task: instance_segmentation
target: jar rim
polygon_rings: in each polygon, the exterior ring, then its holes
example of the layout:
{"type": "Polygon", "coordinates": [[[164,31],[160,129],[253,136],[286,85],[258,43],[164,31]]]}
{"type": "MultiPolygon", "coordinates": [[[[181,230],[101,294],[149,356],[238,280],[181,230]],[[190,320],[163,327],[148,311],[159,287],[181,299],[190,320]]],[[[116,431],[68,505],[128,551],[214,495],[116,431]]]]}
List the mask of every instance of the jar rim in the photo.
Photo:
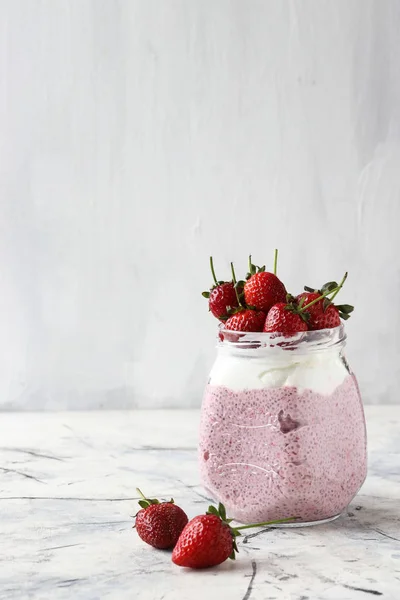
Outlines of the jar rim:
{"type": "Polygon", "coordinates": [[[269,348],[279,350],[297,350],[301,352],[319,351],[344,344],[347,337],[343,323],[334,328],[309,331],[302,331],[290,336],[280,333],[252,332],[232,331],[225,328],[223,323],[219,326],[217,347],[222,348],[228,348],[246,351],[248,350],[265,349],[269,348]]]}

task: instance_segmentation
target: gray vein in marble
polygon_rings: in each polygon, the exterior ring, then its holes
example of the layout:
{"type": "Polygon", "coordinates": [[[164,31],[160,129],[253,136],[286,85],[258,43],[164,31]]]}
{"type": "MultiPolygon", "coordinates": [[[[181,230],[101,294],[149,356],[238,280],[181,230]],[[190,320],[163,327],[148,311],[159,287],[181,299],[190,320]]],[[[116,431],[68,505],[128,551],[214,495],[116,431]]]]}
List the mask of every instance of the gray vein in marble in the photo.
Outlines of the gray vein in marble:
{"type": "Polygon", "coordinates": [[[348,585],[344,585],[342,586],[348,589],[363,592],[365,593],[374,595],[379,596],[383,595],[381,592],[374,590],[357,587],[348,585]]]}
{"type": "Polygon", "coordinates": [[[387,538],[395,541],[400,542],[400,539],[396,537],[390,535],[377,528],[372,529],[372,530],[383,536],[387,538]]]}
{"type": "Polygon", "coordinates": [[[262,534],[263,534],[269,530],[273,529],[273,527],[268,527],[270,528],[264,528],[259,531],[248,534],[244,536],[242,540],[241,540],[243,544],[247,544],[249,539],[256,537],[262,534]]]}
{"type": "Polygon", "coordinates": [[[68,548],[81,545],[82,544],[68,544],[66,545],[57,546],[46,548],[41,549],[38,551],[44,552],[56,550],[66,548],[68,548]]]}
{"type": "Polygon", "coordinates": [[[65,460],[65,458],[62,458],[46,454],[45,454],[31,450],[18,448],[10,448],[0,447],[0,451],[7,451],[11,452],[27,454],[38,458],[47,458],[52,460],[61,461],[61,462],[65,460]]]}
{"type": "Polygon", "coordinates": [[[93,448],[92,444],[91,444],[76,433],[71,426],[64,424],[63,423],[63,427],[71,432],[76,439],[89,448],[93,448]]]}
{"type": "Polygon", "coordinates": [[[249,600],[250,597],[252,592],[253,588],[254,581],[257,573],[257,565],[256,561],[252,561],[251,565],[252,567],[252,573],[247,590],[242,600],[249,600]]]}
{"type": "Polygon", "coordinates": [[[34,476],[15,469],[0,467],[0,471],[2,471],[6,473],[13,473],[19,475],[23,477],[37,481],[37,482],[42,484],[46,484],[47,483],[43,481],[34,476]]]}

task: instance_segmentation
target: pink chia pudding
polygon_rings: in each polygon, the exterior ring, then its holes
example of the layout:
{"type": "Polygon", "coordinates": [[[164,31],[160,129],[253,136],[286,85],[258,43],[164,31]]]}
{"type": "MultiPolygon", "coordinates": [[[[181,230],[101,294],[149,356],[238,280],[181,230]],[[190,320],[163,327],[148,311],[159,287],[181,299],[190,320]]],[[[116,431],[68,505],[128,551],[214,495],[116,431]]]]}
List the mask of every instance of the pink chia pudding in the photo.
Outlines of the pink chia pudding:
{"type": "Polygon", "coordinates": [[[309,389],[288,386],[273,388],[233,390],[221,385],[207,385],[203,401],[199,449],[200,471],[202,483],[212,497],[225,505],[228,516],[245,523],[259,522],[297,516],[299,522],[309,522],[333,518],[341,513],[359,490],[366,476],[366,438],[364,414],[355,375],[349,374],[330,394],[321,394],[309,389]]]}

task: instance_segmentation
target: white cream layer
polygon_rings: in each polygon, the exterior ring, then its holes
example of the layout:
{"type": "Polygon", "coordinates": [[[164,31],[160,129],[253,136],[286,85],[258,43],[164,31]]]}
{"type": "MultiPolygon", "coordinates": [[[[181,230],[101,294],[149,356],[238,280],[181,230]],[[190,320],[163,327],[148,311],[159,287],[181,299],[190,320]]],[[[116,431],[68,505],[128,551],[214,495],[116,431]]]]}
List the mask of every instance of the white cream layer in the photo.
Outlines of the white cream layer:
{"type": "Polygon", "coordinates": [[[271,359],[263,357],[257,358],[246,358],[238,356],[220,354],[217,358],[210,373],[210,384],[224,386],[236,391],[244,389],[256,389],[286,387],[296,387],[301,391],[308,389],[320,394],[329,395],[340,385],[349,374],[345,364],[336,350],[312,355],[296,356],[289,363],[287,351],[284,357],[271,359]]]}

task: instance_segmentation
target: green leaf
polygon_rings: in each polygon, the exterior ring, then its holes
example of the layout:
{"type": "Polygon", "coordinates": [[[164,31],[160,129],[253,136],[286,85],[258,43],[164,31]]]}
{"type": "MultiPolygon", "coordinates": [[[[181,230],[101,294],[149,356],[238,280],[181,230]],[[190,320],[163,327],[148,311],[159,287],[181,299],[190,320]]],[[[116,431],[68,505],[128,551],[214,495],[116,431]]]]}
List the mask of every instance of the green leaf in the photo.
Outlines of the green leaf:
{"type": "Polygon", "coordinates": [[[232,552],[229,557],[230,559],[235,560],[236,556],[236,552],[239,552],[236,542],[235,536],[232,529],[231,528],[231,533],[233,537],[232,552]]]}
{"type": "Polygon", "coordinates": [[[202,291],[202,296],[208,299],[210,297],[210,293],[206,291],[204,291],[203,293],[202,291]]]}
{"type": "Polygon", "coordinates": [[[206,513],[207,514],[212,514],[219,517],[219,513],[218,510],[215,506],[211,505],[210,505],[206,513]]]}
{"type": "Polygon", "coordinates": [[[310,313],[306,311],[298,313],[302,320],[306,323],[309,321],[310,317],[310,313]]]}
{"type": "Polygon", "coordinates": [[[314,288],[312,288],[308,286],[304,286],[304,291],[308,292],[312,292],[311,293],[316,291],[316,289],[314,288]]]}
{"type": "Polygon", "coordinates": [[[340,311],[340,316],[343,320],[347,320],[349,319],[351,315],[346,313],[341,313],[340,311]]]}
{"type": "Polygon", "coordinates": [[[349,314],[354,311],[354,306],[353,306],[345,304],[341,305],[337,305],[337,307],[339,311],[344,313],[349,314]]]}
{"type": "Polygon", "coordinates": [[[223,504],[221,503],[219,503],[218,507],[218,511],[220,516],[222,520],[226,521],[226,510],[223,504]]]}
{"type": "Polygon", "coordinates": [[[321,290],[322,294],[323,293],[327,291],[332,290],[338,287],[338,286],[337,282],[333,281],[325,283],[322,287],[321,290]]]}
{"type": "Polygon", "coordinates": [[[144,509],[148,508],[149,507],[149,503],[145,500],[139,500],[139,502],[138,502],[140,506],[144,509]]]}
{"type": "Polygon", "coordinates": [[[231,532],[233,536],[234,537],[241,536],[241,532],[237,529],[235,528],[231,528],[231,532]]]}
{"type": "Polygon", "coordinates": [[[265,266],[263,266],[259,268],[258,271],[260,273],[265,272],[265,266]]]}
{"type": "Polygon", "coordinates": [[[323,310],[325,311],[328,307],[331,303],[332,304],[331,300],[329,298],[325,297],[323,301],[323,310]]]}

